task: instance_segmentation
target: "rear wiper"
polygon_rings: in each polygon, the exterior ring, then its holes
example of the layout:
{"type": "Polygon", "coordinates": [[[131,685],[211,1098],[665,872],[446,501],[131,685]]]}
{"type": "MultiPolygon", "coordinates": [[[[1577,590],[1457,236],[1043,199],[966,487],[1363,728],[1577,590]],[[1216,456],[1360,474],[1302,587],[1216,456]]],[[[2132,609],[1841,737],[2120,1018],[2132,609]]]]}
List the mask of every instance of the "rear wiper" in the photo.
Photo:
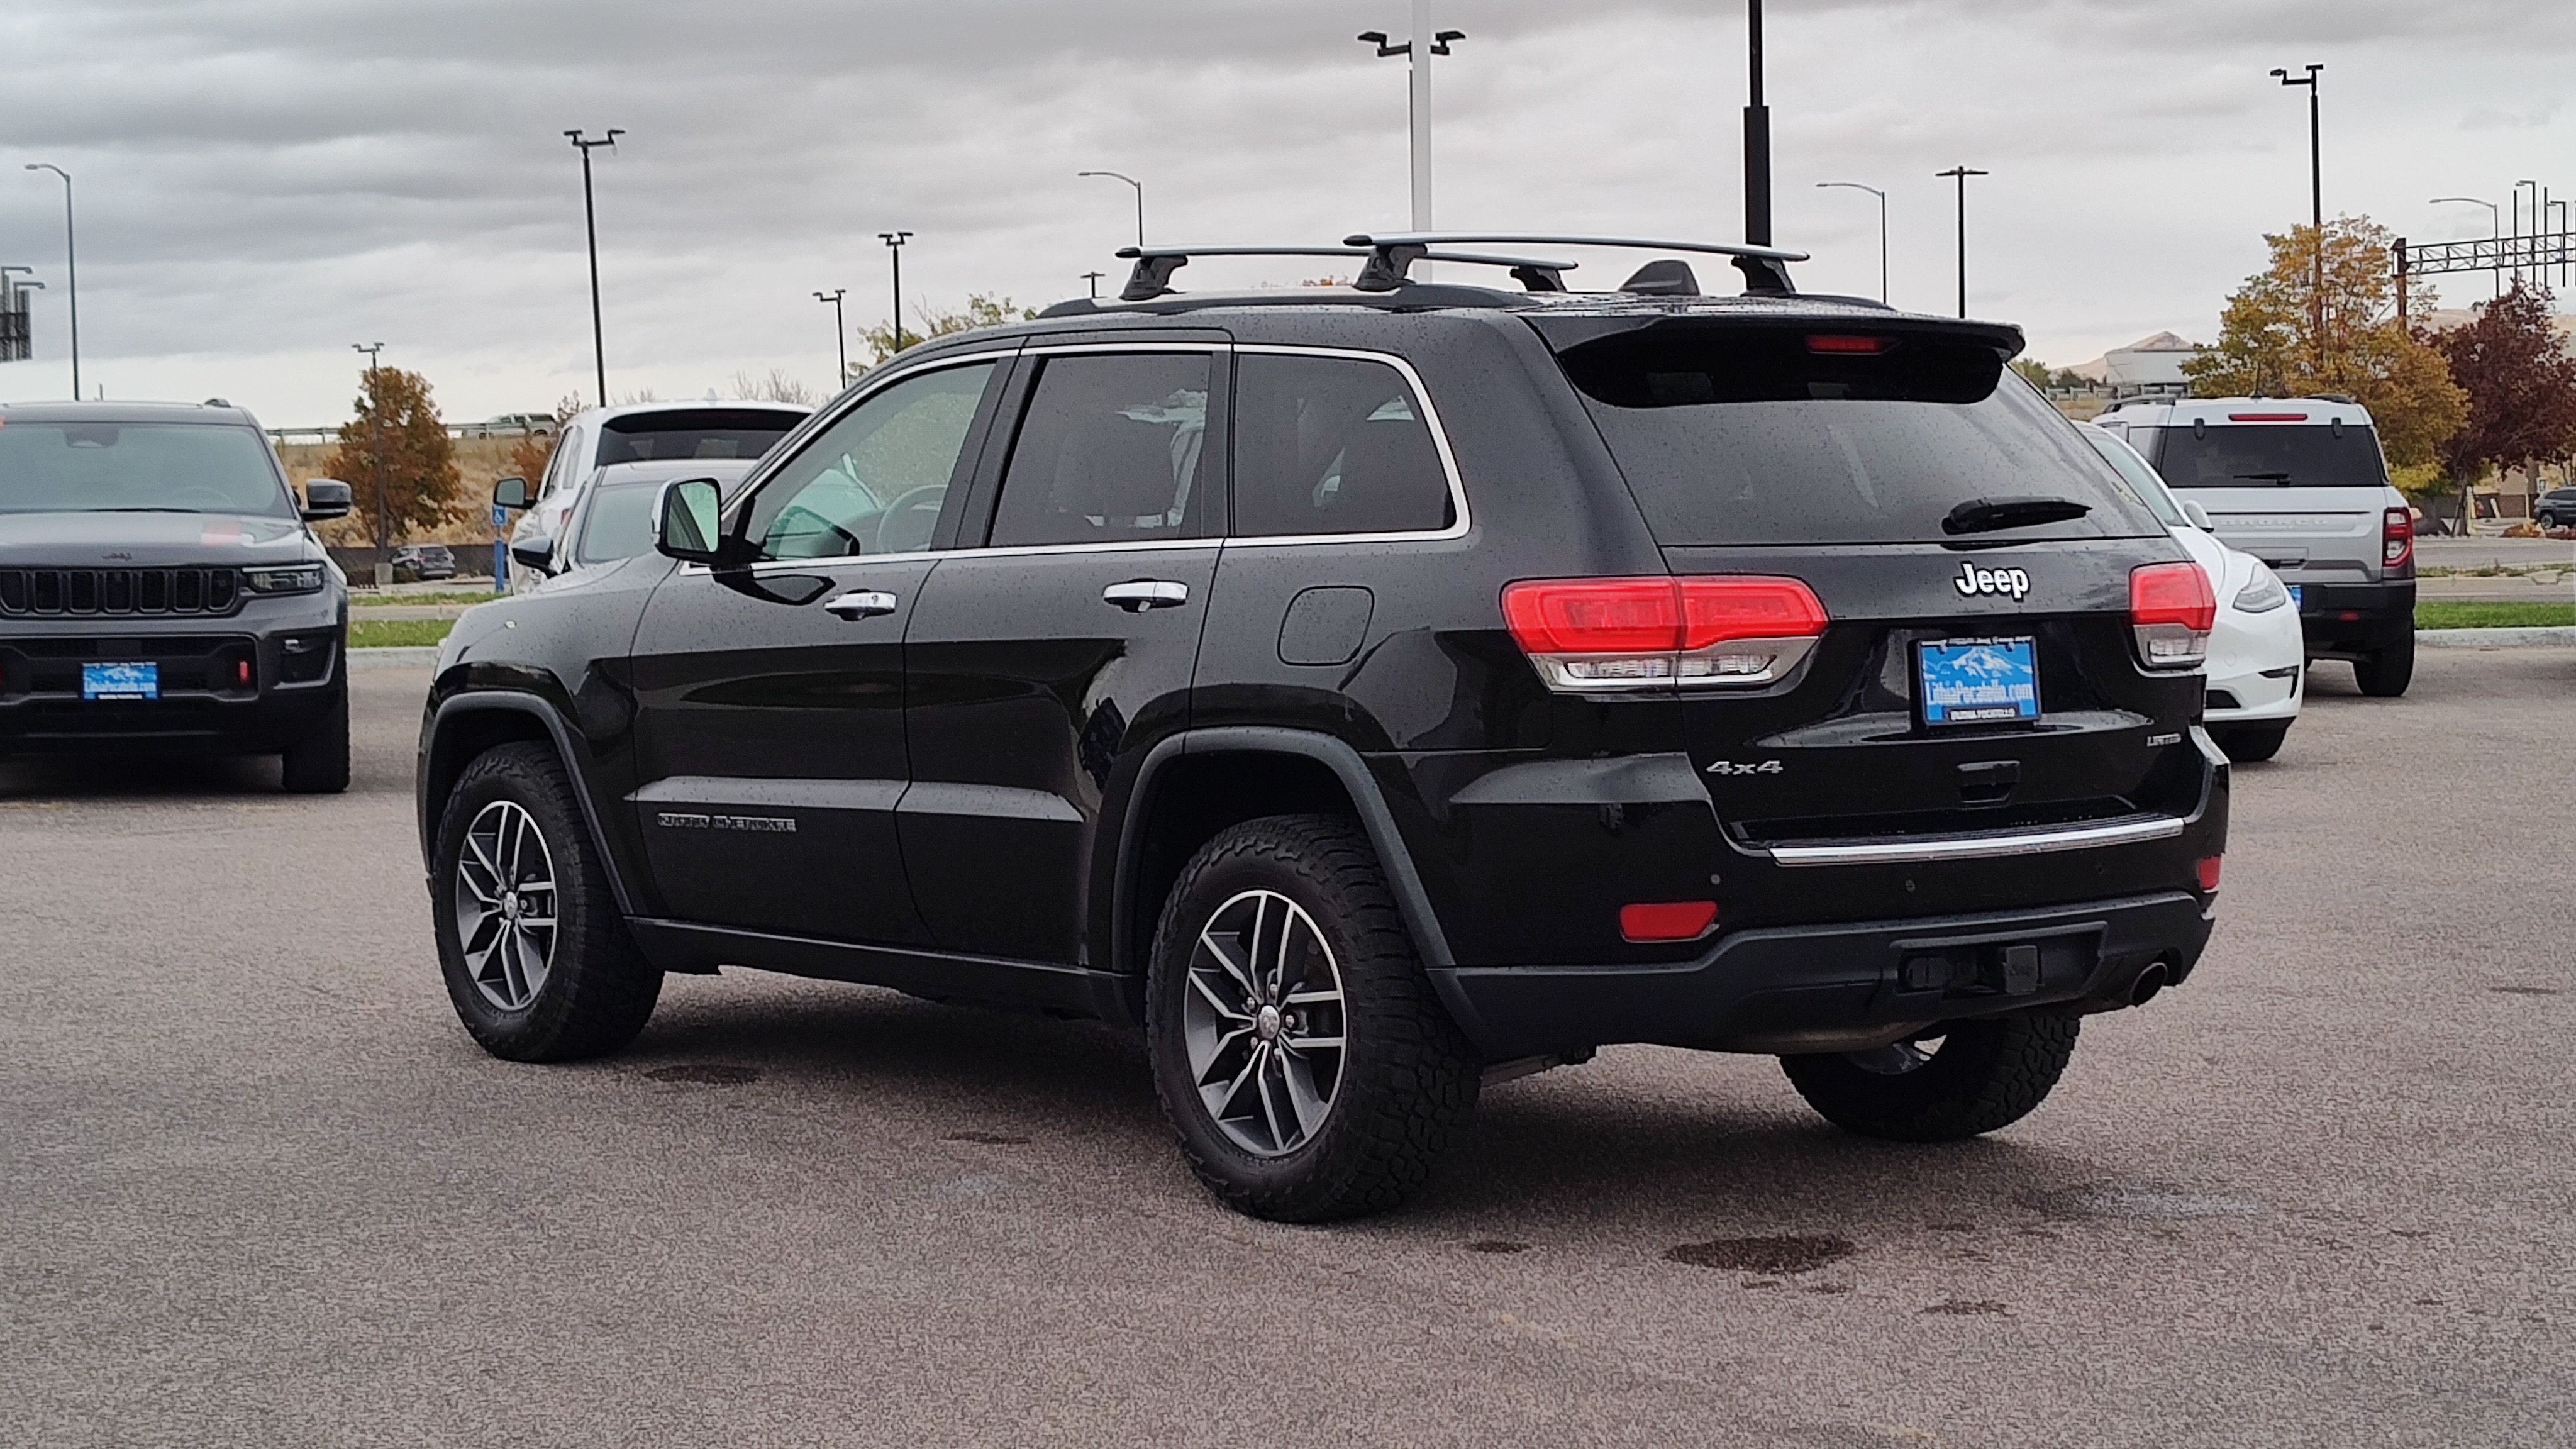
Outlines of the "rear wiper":
{"type": "Polygon", "coordinates": [[[1979,533],[2070,520],[2089,514],[2091,506],[2068,499],[2043,496],[2016,496],[2012,497],[1971,499],[1956,506],[1943,519],[1944,532],[1951,534],[1979,533]]]}
{"type": "Polygon", "coordinates": [[[2232,475],[2235,479],[2267,481],[2280,485],[2288,485],[2291,475],[2286,472],[2257,472],[2232,475]]]}

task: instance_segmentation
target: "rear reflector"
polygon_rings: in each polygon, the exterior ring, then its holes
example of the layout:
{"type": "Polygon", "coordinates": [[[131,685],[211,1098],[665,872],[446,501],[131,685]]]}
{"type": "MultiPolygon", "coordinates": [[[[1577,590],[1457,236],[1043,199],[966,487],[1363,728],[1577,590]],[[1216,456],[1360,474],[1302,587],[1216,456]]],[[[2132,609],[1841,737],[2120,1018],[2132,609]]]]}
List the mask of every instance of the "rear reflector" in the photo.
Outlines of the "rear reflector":
{"type": "Polygon", "coordinates": [[[2231,413],[2228,418],[2232,422],[2306,422],[2310,417],[2305,413],[2231,413]]]}
{"type": "Polygon", "coordinates": [[[2411,563],[2414,544],[2412,517],[2407,508],[2386,508],[2383,513],[2383,563],[2388,568],[2401,568],[2411,563]]]}
{"type": "Polygon", "coordinates": [[[1715,923],[1719,907],[1712,901],[1640,903],[1623,906],[1619,912],[1622,937],[1631,942],[1691,941],[1706,933],[1715,923]]]}
{"type": "Polygon", "coordinates": [[[1809,335],[1806,340],[1807,349],[1814,354],[1877,354],[1889,351],[1896,345],[1894,338],[1878,336],[1830,335],[1809,335]]]}
{"type": "Polygon", "coordinates": [[[1570,691],[1661,689],[1684,685],[1760,685],[1783,677],[1804,657],[1829,620],[1809,586],[1792,577],[1730,576],[1543,580],[1515,582],[1503,590],[1502,607],[1509,630],[1553,690],[1570,691]]]}
{"type": "Polygon", "coordinates": [[[2204,893],[2217,891],[2220,884],[2223,857],[2213,856],[2197,860],[2196,865],[2196,875],[2199,887],[2204,893]]]}
{"type": "Polygon", "coordinates": [[[2130,594],[2131,619],[2140,662],[2150,669],[2173,670],[2195,668],[2203,664],[2216,613],[2215,594],[2206,575],[2195,562],[2175,562],[2143,566],[2132,570],[2130,594]]]}

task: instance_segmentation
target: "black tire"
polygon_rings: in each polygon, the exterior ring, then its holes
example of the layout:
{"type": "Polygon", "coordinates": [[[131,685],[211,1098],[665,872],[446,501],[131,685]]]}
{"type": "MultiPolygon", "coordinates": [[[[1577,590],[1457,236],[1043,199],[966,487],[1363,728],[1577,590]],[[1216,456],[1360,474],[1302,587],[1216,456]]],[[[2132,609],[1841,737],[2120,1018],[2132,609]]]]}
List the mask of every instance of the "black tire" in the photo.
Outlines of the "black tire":
{"type": "Polygon", "coordinates": [[[1911,1043],[1864,1053],[1782,1057],[1783,1072],[1808,1103],[1836,1126],[1860,1135],[1914,1143],[1958,1140],[1997,1130],[2032,1112],[2055,1086],[2076,1045],[2080,1019],[2071,1015],[2047,1014],[1947,1023],[1947,1034],[1928,1055],[1911,1043]]]}
{"type": "Polygon", "coordinates": [[[2414,633],[2410,630],[2388,648],[2354,663],[2355,683],[2363,695],[2372,697],[2391,698],[2403,696],[2411,683],[2416,647],[2414,633]]]}
{"type": "MultiPolygon", "coordinates": [[[[450,998],[466,1031],[491,1055],[518,1062],[568,1061],[610,1054],[626,1046],[643,1029],[656,1004],[663,975],[641,955],[626,928],[570,780],[550,747],[525,742],[502,745],[479,756],[463,770],[442,814],[432,860],[432,899],[438,951],[450,998]],[[537,910],[551,911],[542,975],[535,983],[510,975],[487,935],[476,933],[486,950],[472,956],[460,927],[461,899],[475,885],[494,878],[489,866],[467,873],[468,836],[485,820],[513,821],[512,808],[532,825],[542,844],[550,892],[528,892],[529,920],[537,910]]],[[[478,835],[478,861],[496,854],[478,835]]]]}
{"type": "MultiPolygon", "coordinates": [[[[1315,1222],[1392,1209],[1424,1184],[1473,1116],[1482,1065],[1433,993],[1366,835],[1348,821],[1319,816],[1277,816],[1246,822],[1222,832],[1192,857],[1165,902],[1147,971],[1147,1034],[1157,1092],[1193,1169],[1211,1192],[1237,1211],[1276,1221],[1315,1222]],[[1256,1113],[1218,1115],[1244,1098],[1230,1094],[1213,1109],[1203,1095],[1191,1052],[1227,1029],[1207,1026],[1216,997],[1191,982],[1194,972],[1230,991],[1218,955],[1204,952],[1202,938],[1222,934],[1255,897],[1266,912],[1281,897],[1304,915],[1329,956],[1307,950],[1290,982],[1265,976],[1259,925],[1250,939],[1252,976],[1275,981],[1270,1022],[1234,1047],[1245,1055],[1209,1057],[1211,1085],[1248,1060],[1254,1100],[1266,1108],[1289,1106],[1289,1118],[1269,1118],[1270,1142],[1247,1145],[1239,1136],[1265,1127],[1256,1113]],[[1297,1033],[1339,1030],[1340,1043],[1319,1122],[1306,1127],[1283,1073],[1301,1070],[1310,1097],[1324,1078],[1321,1064],[1295,1051],[1297,1033]],[[1329,976],[1339,987],[1338,1005],[1297,1008],[1329,976]],[[1276,1096],[1255,1052],[1267,1044],[1280,1077],[1276,1096]]],[[[1293,939],[1283,931],[1276,944],[1279,962],[1291,960],[1293,939]]]]}
{"type": "Polygon", "coordinates": [[[339,793],[346,790],[351,780],[350,715],[346,682],[337,689],[325,718],[311,733],[282,752],[281,783],[284,790],[293,793],[339,793]]]}
{"type": "Polygon", "coordinates": [[[2213,737],[2233,763],[2249,763],[2269,761],[2274,758],[2282,747],[2289,729],[2289,723],[2234,726],[2213,732],[2213,737]]]}

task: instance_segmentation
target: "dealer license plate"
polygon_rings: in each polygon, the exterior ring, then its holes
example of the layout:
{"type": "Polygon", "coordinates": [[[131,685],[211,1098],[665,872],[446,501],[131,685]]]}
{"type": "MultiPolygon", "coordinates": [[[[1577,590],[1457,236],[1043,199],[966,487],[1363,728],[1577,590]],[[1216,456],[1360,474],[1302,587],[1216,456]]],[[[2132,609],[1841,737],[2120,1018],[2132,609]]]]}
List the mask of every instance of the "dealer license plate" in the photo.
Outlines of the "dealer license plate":
{"type": "Polygon", "coordinates": [[[2030,722],[2039,719],[2035,641],[2030,637],[1923,641],[1917,645],[1918,699],[1922,722],[1928,726],[2030,722]]]}
{"type": "Polygon", "coordinates": [[[2286,587],[2294,612],[2303,610],[2303,586],[2293,584],[2286,587]]]}
{"type": "Polygon", "coordinates": [[[156,662],[107,662],[82,664],[82,698],[91,701],[134,700],[158,700],[158,667],[156,662]]]}

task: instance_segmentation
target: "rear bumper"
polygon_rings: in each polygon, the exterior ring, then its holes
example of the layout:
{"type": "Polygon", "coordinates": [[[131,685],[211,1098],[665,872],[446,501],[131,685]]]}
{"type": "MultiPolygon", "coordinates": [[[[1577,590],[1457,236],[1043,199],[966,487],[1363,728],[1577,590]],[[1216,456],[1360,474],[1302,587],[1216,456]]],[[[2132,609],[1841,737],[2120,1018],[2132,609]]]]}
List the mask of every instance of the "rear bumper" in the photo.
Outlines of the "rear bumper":
{"type": "Polygon", "coordinates": [[[2414,579],[2368,584],[2301,584],[2300,620],[2308,656],[2348,658],[2374,654],[2397,646],[2413,634],[2417,587],[2414,579]]]}
{"type": "Polygon", "coordinates": [[[1825,1036],[2050,1007],[2091,1011],[2125,1005],[2142,972],[2161,963],[2168,981],[2180,981],[2198,960],[2212,928],[2211,906],[2191,892],[2175,891],[2047,908],[1794,928],[1754,929],[1726,935],[1696,960],[1661,966],[1445,968],[1430,974],[1461,1029],[1490,1061],[1573,1053],[1606,1043],[1643,1042],[1723,1050],[1792,1053],[1805,1035],[1825,1036]]]}

